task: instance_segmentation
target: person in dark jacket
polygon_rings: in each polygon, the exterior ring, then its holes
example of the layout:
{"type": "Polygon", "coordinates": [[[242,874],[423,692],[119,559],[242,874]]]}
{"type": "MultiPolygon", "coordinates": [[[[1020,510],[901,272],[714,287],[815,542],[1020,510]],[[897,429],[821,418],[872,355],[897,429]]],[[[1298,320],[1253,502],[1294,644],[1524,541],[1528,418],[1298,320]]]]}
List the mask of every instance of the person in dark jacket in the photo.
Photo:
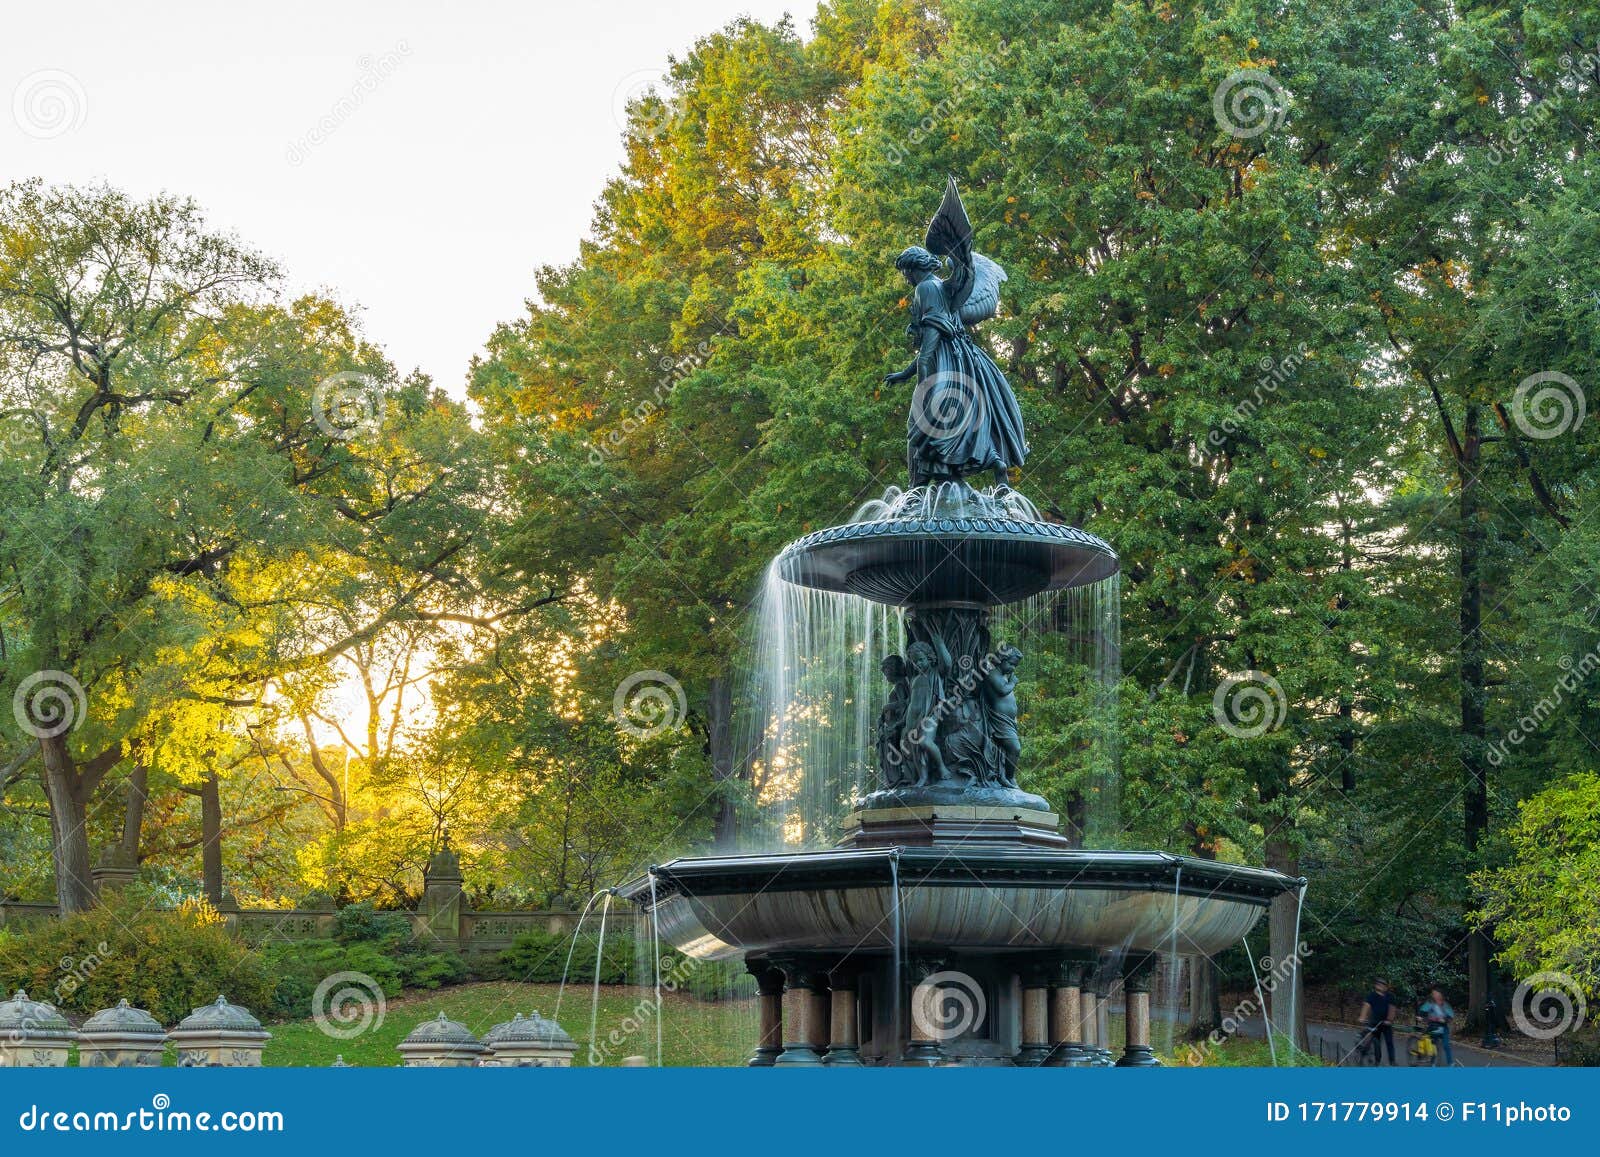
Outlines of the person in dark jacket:
{"type": "Polygon", "coordinates": [[[1380,1045],[1386,1046],[1389,1063],[1395,1065],[1395,1057],[1392,1025],[1394,1000],[1386,980],[1380,978],[1375,981],[1372,989],[1365,998],[1361,1011],[1361,1022],[1370,1035],[1377,1060],[1381,1065],[1382,1057],[1380,1045]]]}

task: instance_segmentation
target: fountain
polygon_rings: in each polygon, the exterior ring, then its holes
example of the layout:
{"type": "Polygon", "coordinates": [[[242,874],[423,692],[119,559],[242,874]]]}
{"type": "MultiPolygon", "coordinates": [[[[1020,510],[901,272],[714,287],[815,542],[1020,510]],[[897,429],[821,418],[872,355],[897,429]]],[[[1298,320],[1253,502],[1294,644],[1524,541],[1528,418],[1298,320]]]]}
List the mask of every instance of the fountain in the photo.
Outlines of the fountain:
{"type": "Polygon", "coordinates": [[[905,650],[882,663],[889,690],[875,727],[876,788],[856,800],[834,849],[674,859],[616,891],[652,920],[653,934],[695,960],[742,959],[757,983],[762,1035],[751,1065],[974,1064],[1143,1066],[1156,1063],[1150,1039],[1150,984],[1160,960],[1180,953],[1212,955],[1242,940],[1274,898],[1304,885],[1277,872],[1156,852],[1090,850],[1073,846],[1046,800],[1019,787],[1016,776],[1021,744],[1015,695],[1019,648],[992,640],[992,614],[1038,596],[1111,580],[1120,569],[1115,551],[1091,533],[1044,519],[1007,481],[1028,451],[1010,386],[966,328],[995,314],[1003,271],[971,249],[971,230],[952,180],[923,246],[906,250],[896,263],[911,284],[916,360],[885,381],[917,381],[907,428],[911,487],[865,509],[854,521],[807,535],[786,547],[773,563],[774,580],[800,590],[847,593],[896,615],[905,650]],[[1119,982],[1124,998],[1124,1048],[1113,1062],[1106,1028],[1108,997],[1119,982]],[[975,490],[968,476],[992,471],[995,487],[975,490]]]}

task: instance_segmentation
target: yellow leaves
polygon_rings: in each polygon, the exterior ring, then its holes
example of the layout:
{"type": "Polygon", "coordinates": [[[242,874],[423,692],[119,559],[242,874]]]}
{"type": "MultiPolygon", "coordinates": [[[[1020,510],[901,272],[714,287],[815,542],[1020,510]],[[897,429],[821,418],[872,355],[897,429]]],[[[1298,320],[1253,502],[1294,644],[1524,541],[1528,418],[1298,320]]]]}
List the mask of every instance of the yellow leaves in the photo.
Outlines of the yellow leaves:
{"type": "Polygon", "coordinates": [[[1175,367],[1169,363],[1164,363],[1157,368],[1157,373],[1162,377],[1170,377],[1176,372],[1175,367]]]}
{"type": "Polygon", "coordinates": [[[1307,452],[1313,458],[1321,460],[1327,458],[1327,452],[1317,447],[1310,447],[1307,452]]]}
{"type": "Polygon", "coordinates": [[[1253,50],[1260,46],[1257,37],[1252,36],[1247,39],[1246,45],[1249,50],[1253,50]]]}
{"type": "Polygon", "coordinates": [[[1006,198],[1006,204],[1012,204],[1016,203],[1017,199],[1015,195],[1011,195],[1006,198]]]}
{"type": "Polygon", "coordinates": [[[1155,194],[1146,190],[1141,190],[1136,193],[1136,199],[1151,201],[1155,200],[1155,194]]]}

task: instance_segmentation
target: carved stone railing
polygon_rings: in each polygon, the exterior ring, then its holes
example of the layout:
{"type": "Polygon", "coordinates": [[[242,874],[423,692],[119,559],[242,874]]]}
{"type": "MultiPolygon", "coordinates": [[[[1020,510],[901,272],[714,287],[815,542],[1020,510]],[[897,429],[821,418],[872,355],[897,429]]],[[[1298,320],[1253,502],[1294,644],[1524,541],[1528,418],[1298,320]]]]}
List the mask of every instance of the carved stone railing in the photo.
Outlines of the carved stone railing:
{"type": "MultiPolygon", "coordinates": [[[[518,935],[531,931],[570,936],[581,914],[571,911],[472,910],[468,906],[456,855],[446,849],[432,857],[425,874],[423,896],[416,910],[408,913],[416,935],[465,955],[499,952],[510,947],[518,935]]],[[[336,925],[336,909],[244,909],[226,900],[219,910],[231,932],[251,945],[333,937],[336,925]]],[[[58,913],[54,904],[0,902],[0,927],[14,928],[55,918],[58,913]]]]}

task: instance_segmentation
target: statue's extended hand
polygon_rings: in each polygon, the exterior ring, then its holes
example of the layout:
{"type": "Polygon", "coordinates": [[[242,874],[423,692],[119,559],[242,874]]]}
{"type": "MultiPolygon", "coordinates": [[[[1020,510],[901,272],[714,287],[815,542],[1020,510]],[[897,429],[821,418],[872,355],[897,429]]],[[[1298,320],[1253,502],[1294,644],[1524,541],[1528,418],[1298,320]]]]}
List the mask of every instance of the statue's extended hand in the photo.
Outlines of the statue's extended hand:
{"type": "Polygon", "coordinates": [[[902,383],[911,380],[914,371],[908,369],[888,373],[883,379],[884,384],[889,385],[902,383]]]}

